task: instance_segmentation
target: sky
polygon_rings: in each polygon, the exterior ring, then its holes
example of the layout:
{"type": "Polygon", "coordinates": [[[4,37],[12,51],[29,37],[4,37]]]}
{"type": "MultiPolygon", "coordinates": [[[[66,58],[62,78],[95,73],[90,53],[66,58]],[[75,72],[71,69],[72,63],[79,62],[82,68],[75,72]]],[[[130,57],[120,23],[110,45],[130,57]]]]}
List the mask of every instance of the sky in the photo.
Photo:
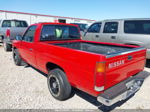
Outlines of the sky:
{"type": "Polygon", "coordinates": [[[111,19],[130,18],[150,18],[150,0],[0,0],[0,5],[1,3],[0,10],[4,10],[22,12],[32,13],[41,14],[52,15],[70,17],[74,17],[79,18],[96,20],[111,19]]]}

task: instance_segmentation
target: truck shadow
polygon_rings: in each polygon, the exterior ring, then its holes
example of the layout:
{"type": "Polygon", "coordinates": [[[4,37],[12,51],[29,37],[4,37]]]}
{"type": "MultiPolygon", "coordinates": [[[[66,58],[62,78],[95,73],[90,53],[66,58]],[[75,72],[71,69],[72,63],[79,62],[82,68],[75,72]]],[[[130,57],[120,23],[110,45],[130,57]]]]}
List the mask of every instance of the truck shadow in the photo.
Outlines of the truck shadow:
{"type": "Polygon", "coordinates": [[[82,91],[76,89],[75,92],[75,94],[88,102],[97,107],[98,107],[98,110],[100,110],[104,112],[108,112],[113,110],[117,107],[119,107],[125,103],[127,101],[134,96],[135,95],[133,95],[127,99],[122,101],[118,102],[111,106],[106,106],[97,101],[97,98],[90,95],[82,91]]]}
{"type": "Polygon", "coordinates": [[[150,68],[150,59],[147,59],[146,62],[146,67],[149,68],[150,68]]]}
{"type": "Polygon", "coordinates": [[[40,73],[42,75],[46,77],[47,79],[47,74],[44,73],[37,69],[32,66],[28,65],[26,65],[23,67],[28,68],[30,67],[40,73]]]}
{"type": "MultiPolygon", "coordinates": [[[[106,106],[97,101],[97,98],[86,93],[80,90],[76,89],[74,89],[74,93],[72,94],[70,98],[72,98],[75,94],[85,100],[98,108],[98,110],[105,112],[108,112],[113,110],[117,107],[119,107],[125,103],[127,101],[134,96],[135,95],[133,95],[127,99],[122,101],[118,102],[115,104],[111,106],[106,106]]],[[[24,67],[26,68],[31,67],[32,68],[38,72],[42,75],[46,77],[47,77],[47,74],[46,74],[35,68],[29,65],[28,65],[24,67]]]]}

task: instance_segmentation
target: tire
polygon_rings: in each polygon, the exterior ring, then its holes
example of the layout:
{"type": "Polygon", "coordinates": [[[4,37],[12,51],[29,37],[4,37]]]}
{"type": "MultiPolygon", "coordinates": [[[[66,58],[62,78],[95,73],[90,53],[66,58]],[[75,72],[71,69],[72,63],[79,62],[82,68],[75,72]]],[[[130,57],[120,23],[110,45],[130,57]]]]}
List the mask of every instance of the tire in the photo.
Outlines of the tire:
{"type": "Polygon", "coordinates": [[[61,69],[57,68],[58,69],[54,69],[50,71],[47,78],[47,82],[49,90],[52,96],[56,99],[60,101],[62,101],[66,100],[70,98],[72,94],[72,88],[67,79],[65,74],[61,69]]]}
{"type": "Polygon", "coordinates": [[[18,66],[22,66],[23,60],[21,58],[17,49],[14,49],[13,52],[13,57],[14,63],[18,66]]]}
{"type": "Polygon", "coordinates": [[[9,44],[5,42],[3,42],[4,49],[6,52],[11,51],[12,51],[12,46],[9,44]]]}

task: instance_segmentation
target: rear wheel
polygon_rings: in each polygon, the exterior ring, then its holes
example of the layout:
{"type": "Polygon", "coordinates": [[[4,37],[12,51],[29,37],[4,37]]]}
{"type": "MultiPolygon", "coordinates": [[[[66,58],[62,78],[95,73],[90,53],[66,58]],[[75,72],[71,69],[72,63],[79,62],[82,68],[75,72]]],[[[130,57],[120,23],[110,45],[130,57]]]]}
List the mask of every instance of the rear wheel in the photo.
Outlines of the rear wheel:
{"type": "Polygon", "coordinates": [[[0,36],[0,40],[1,38],[0,42],[3,43],[3,41],[4,37],[2,36],[0,36]]]}
{"type": "Polygon", "coordinates": [[[12,46],[9,44],[5,42],[3,42],[3,46],[5,51],[7,52],[8,51],[12,51],[12,46]]]}
{"type": "Polygon", "coordinates": [[[67,79],[65,73],[60,69],[58,68],[50,71],[48,76],[47,79],[48,87],[51,94],[55,99],[62,101],[69,99],[71,97],[72,89],[72,88],[67,79]]]}

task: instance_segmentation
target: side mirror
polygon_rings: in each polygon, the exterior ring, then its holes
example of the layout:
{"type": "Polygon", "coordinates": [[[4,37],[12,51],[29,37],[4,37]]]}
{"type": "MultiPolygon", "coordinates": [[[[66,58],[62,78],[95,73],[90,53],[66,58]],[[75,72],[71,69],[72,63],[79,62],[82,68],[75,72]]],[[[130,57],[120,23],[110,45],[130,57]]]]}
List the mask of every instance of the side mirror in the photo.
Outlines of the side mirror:
{"type": "Polygon", "coordinates": [[[22,36],[20,35],[19,35],[15,37],[15,40],[20,40],[21,41],[22,40],[22,36]]]}

